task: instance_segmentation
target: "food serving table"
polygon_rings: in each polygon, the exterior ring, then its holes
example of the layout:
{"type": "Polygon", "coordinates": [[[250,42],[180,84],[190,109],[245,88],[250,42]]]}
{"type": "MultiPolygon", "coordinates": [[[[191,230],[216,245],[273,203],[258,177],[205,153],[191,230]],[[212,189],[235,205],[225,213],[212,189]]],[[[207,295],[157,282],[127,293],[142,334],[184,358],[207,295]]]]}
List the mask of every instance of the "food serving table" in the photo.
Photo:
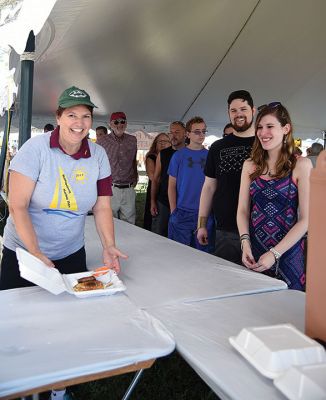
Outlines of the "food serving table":
{"type": "Polygon", "coordinates": [[[39,392],[53,388],[66,386],[150,367],[157,358],[171,353],[174,349],[174,340],[162,324],[144,311],[137,309],[124,294],[120,293],[113,296],[105,296],[80,299],[66,293],[56,296],[38,287],[25,288],[0,291],[0,398],[8,399],[39,392]]]}
{"type": "Polygon", "coordinates": [[[259,399],[270,400],[274,399],[284,400],[285,398],[273,384],[272,380],[264,377],[229,344],[229,337],[238,335],[242,328],[288,323],[292,324],[298,329],[304,332],[304,312],[305,294],[301,292],[288,290],[256,294],[184,304],[175,304],[163,307],[157,307],[149,308],[148,312],[152,315],[161,320],[174,336],[177,350],[189,364],[221,399],[246,400],[259,399]]]}
{"type": "MultiPolygon", "coordinates": [[[[268,277],[262,274],[250,271],[243,267],[214,256],[189,247],[122,221],[114,219],[116,242],[118,248],[129,255],[129,260],[121,260],[121,272],[120,276],[127,288],[126,294],[138,307],[145,308],[189,301],[196,301],[214,298],[221,298],[246,294],[286,289],[286,284],[282,281],[268,277]]],[[[87,260],[87,264],[90,268],[102,265],[102,253],[100,241],[97,234],[93,216],[88,216],[86,222],[85,237],[87,260]]]]}

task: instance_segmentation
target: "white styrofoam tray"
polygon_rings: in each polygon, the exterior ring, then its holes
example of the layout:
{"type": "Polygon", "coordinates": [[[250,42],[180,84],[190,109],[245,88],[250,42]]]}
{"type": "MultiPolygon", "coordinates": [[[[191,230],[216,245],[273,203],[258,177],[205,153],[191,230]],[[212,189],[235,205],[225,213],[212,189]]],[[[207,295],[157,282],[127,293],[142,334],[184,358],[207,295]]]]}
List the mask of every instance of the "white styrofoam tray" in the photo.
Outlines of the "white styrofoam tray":
{"type": "Polygon", "coordinates": [[[16,252],[19,264],[20,274],[23,278],[43,288],[56,295],[63,292],[67,292],[81,298],[105,295],[109,295],[126,290],[125,286],[114,271],[110,270],[106,281],[111,283],[107,288],[80,292],[75,292],[73,288],[79,278],[93,275],[91,271],[72,274],[62,274],[55,268],[51,268],[45,265],[41,260],[27,252],[25,249],[17,248],[16,252]]]}
{"type": "Polygon", "coordinates": [[[326,361],[325,349],[318,343],[302,333],[293,326],[289,324],[282,324],[272,326],[245,328],[235,337],[230,337],[229,340],[232,346],[263,375],[269,378],[274,379],[283,373],[292,366],[296,366],[319,363],[326,361]]]}
{"type": "Polygon", "coordinates": [[[326,363],[319,363],[321,364],[316,364],[297,367],[292,367],[279,377],[274,380],[274,385],[290,400],[326,400],[326,363]]]}

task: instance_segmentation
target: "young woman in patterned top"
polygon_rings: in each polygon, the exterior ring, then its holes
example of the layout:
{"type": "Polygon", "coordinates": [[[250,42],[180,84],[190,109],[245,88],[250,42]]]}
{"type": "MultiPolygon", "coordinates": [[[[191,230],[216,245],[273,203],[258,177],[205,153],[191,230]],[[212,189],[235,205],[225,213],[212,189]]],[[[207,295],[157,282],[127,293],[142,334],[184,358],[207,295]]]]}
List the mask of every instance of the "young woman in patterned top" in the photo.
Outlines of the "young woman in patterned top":
{"type": "Polygon", "coordinates": [[[308,223],[309,177],[312,166],[311,161],[306,158],[296,159],[294,152],[293,127],[289,114],[285,107],[279,102],[274,102],[260,107],[255,126],[255,141],[250,159],[245,161],[242,172],[237,217],[237,222],[242,246],[242,262],[248,268],[256,272],[261,272],[285,281],[290,289],[304,290],[305,281],[304,266],[303,237],[307,231],[308,223]]]}

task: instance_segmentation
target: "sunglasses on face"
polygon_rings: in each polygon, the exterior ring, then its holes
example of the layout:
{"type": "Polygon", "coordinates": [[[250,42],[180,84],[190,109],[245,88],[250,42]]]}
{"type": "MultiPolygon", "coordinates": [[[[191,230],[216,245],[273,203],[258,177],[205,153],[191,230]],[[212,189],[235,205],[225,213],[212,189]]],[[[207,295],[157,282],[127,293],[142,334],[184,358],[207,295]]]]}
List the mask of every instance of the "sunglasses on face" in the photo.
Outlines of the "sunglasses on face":
{"type": "Polygon", "coordinates": [[[193,133],[198,136],[201,135],[205,135],[207,134],[207,130],[194,130],[196,131],[191,131],[189,132],[193,133]]]}
{"type": "Polygon", "coordinates": [[[126,122],[126,120],[124,119],[116,119],[118,120],[114,120],[113,123],[116,125],[121,124],[125,124],[126,122]]]}
{"type": "Polygon", "coordinates": [[[272,103],[262,105],[258,107],[258,112],[259,112],[264,109],[267,108],[276,108],[281,105],[281,102],[276,102],[276,101],[274,102],[270,102],[272,103]]]}

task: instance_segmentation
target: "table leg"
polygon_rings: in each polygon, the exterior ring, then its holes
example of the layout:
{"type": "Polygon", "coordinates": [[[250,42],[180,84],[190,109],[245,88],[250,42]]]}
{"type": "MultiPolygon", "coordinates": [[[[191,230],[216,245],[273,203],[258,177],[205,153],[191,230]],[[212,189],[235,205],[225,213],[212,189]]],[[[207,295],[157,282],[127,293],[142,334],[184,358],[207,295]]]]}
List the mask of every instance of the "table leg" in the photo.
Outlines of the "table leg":
{"type": "Polygon", "coordinates": [[[124,395],[122,399],[123,400],[128,400],[131,394],[138,382],[144,370],[142,369],[135,374],[135,375],[132,381],[124,395]]]}

